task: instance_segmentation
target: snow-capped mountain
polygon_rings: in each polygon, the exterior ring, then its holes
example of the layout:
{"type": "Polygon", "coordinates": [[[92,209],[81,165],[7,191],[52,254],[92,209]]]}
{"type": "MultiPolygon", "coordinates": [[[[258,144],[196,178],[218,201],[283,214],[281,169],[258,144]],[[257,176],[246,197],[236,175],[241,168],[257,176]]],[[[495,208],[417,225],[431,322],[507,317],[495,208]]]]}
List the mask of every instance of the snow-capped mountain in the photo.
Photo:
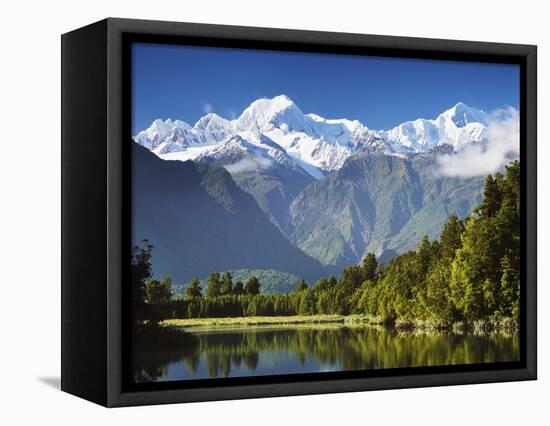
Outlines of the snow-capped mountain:
{"type": "Polygon", "coordinates": [[[178,120],[174,120],[168,119],[165,121],[158,119],[153,122],[151,126],[134,137],[136,142],[158,155],[174,152],[181,152],[191,147],[198,146],[215,145],[219,140],[214,138],[214,133],[207,132],[199,129],[192,128],[188,123],[178,120]]]}
{"type": "Polygon", "coordinates": [[[384,132],[385,140],[397,151],[405,149],[415,152],[425,152],[441,145],[451,145],[456,151],[464,145],[473,142],[479,142],[484,139],[486,129],[489,123],[489,116],[485,112],[474,109],[460,102],[455,106],[439,115],[436,119],[430,120],[420,118],[413,121],[408,121],[388,131],[384,132]]]}
{"type": "Polygon", "coordinates": [[[229,172],[258,171],[267,170],[277,166],[289,172],[294,172],[307,174],[303,168],[299,166],[295,160],[287,154],[285,150],[265,136],[261,135],[258,141],[250,142],[237,134],[219,143],[201,151],[197,151],[196,155],[193,159],[198,162],[225,166],[229,172]]]}
{"type": "Polygon", "coordinates": [[[208,114],[197,121],[193,126],[180,120],[155,120],[149,128],[140,132],[134,137],[135,141],[164,159],[179,160],[215,161],[219,164],[230,165],[247,157],[260,160],[256,163],[266,168],[284,163],[287,167],[293,162],[292,167],[299,167],[317,179],[326,173],[340,169],[347,159],[359,151],[380,152],[391,154],[426,152],[443,145],[449,145],[456,151],[466,144],[483,141],[490,117],[484,112],[460,103],[431,120],[421,118],[403,123],[390,130],[372,130],[357,120],[339,119],[327,119],[312,113],[306,114],[287,96],[281,95],[270,99],[258,99],[245,109],[239,117],[233,120],[228,120],[213,113],[208,114]]]}

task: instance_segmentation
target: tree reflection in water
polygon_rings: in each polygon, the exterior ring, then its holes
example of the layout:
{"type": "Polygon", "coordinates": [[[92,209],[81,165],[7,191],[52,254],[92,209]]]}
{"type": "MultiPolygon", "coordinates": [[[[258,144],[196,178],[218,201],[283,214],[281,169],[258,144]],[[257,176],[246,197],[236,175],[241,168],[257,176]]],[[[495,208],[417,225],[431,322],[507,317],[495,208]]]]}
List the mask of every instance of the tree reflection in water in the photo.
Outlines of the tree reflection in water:
{"type": "Polygon", "coordinates": [[[326,326],[313,326],[269,328],[263,327],[208,331],[199,331],[192,333],[193,339],[192,344],[186,345],[164,344],[140,348],[141,352],[134,357],[134,377],[136,382],[195,379],[202,361],[208,377],[232,377],[232,368],[241,371],[245,368],[251,374],[273,374],[273,367],[278,375],[298,371],[306,373],[319,371],[319,365],[329,366],[337,370],[355,370],[500,362],[519,360],[519,336],[499,333],[481,335],[442,333],[400,333],[387,328],[326,326]],[[185,377],[169,377],[168,365],[180,364],[186,372],[185,377]],[[277,360],[292,358],[293,370],[288,372],[288,364],[281,365],[277,370],[277,360]],[[264,357],[269,359],[270,373],[265,373],[264,357]]]}

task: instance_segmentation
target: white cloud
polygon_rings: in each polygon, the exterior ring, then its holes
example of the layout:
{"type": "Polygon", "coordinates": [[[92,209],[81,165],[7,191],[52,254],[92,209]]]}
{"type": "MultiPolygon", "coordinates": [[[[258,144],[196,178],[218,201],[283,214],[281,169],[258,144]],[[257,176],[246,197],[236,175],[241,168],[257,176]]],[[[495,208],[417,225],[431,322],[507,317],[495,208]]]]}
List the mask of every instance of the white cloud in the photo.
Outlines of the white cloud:
{"type": "Polygon", "coordinates": [[[213,108],[212,104],[206,102],[204,103],[203,104],[203,109],[204,113],[208,114],[214,112],[214,108],[213,108]]]}
{"type": "Polygon", "coordinates": [[[240,160],[235,163],[224,166],[229,173],[234,174],[244,172],[265,170],[270,168],[272,165],[271,161],[268,159],[260,157],[254,157],[252,158],[248,157],[240,160]]]}
{"type": "Polygon", "coordinates": [[[520,146],[519,123],[519,112],[512,107],[498,110],[491,114],[491,119],[487,131],[487,144],[471,144],[466,146],[457,153],[442,156],[438,158],[439,172],[444,175],[454,177],[469,177],[486,175],[494,173],[513,159],[518,158],[520,146]]]}

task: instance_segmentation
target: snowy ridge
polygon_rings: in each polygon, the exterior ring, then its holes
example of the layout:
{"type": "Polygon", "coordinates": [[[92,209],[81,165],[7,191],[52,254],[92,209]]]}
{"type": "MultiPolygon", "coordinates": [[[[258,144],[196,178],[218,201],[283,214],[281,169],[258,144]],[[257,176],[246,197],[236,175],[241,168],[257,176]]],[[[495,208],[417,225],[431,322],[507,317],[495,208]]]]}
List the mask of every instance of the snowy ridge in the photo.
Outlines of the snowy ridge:
{"type": "Polygon", "coordinates": [[[433,120],[421,119],[406,122],[384,133],[385,138],[394,150],[406,149],[415,152],[424,152],[442,145],[450,145],[456,150],[469,143],[482,141],[485,137],[485,132],[489,122],[489,116],[485,112],[476,110],[460,102],[433,120]]]}
{"type": "MultiPolygon", "coordinates": [[[[155,120],[150,127],[135,135],[133,140],[166,160],[179,160],[214,161],[228,166],[242,161],[246,157],[258,159],[262,169],[278,166],[298,168],[319,180],[325,173],[340,169],[349,157],[360,151],[381,152],[391,155],[431,151],[440,146],[451,146],[456,152],[464,145],[485,140],[490,115],[470,107],[460,102],[433,120],[421,118],[403,123],[390,130],[373,131],[357,120],[339,119],[327,119],[313,113],[305,114],[286,94],[269,99],[258,99],[245,109],[239,117],[233,120],[228,120],[213,113],[208,114],[198,120],[193,126],[181,120],[155,120]]],[[[230,172],[244,169],[239,167],[226,167],[230,172]]]]}

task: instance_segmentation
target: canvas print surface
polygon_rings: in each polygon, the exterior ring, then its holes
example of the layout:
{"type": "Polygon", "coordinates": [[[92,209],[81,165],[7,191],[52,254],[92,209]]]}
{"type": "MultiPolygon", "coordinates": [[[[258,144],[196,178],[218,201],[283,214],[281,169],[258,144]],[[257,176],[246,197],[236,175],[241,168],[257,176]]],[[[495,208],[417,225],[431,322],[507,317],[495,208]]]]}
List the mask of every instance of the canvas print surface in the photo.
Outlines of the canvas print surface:
{"type": "Polygon", "coordinates": [[[132,329],[132,380],[137,383],[152,382],[507,362],[519,360],[520,252],[519,66],[515,65],[136,43],[132,45],[132,120],[131,171],[132,258],[131,263],[132,329]]]}

